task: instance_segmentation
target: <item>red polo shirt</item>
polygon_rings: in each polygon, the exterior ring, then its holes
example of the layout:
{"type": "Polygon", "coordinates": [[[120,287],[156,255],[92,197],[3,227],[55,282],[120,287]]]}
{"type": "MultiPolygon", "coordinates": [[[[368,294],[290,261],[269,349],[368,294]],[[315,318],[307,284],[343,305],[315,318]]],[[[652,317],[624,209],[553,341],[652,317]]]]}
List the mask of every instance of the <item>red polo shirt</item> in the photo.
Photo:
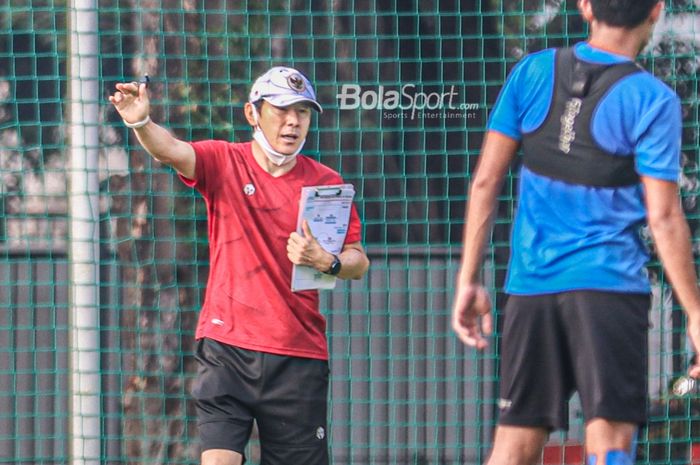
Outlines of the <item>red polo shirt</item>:
{"type": "MultiPolygon", "coordinates": [[[[291,292],[292,264],[287,257],[286,247],[289,234],[296,229],[300,193],[303,186],[340,184],[344,182],[337,172],[303,155],[299,155],[293,170],[279,177],[274,177],[261,168],[254,158],[250,143],[231,143],[224,141],[204,141],[192,143],[196,156],[196,180],[180,177],[186,185],[196,188],[204,198],[207,206],[210,255],[210,269],[204,304],[201,310],[196,333],[197,339],[205,337],[246,349],[285,355],[328,360],[325,318],[319,313],[318,291],[291,292]]],[[[345,244],[361,240],[361,225],[356,209],[353,205],[345,244]]]]}

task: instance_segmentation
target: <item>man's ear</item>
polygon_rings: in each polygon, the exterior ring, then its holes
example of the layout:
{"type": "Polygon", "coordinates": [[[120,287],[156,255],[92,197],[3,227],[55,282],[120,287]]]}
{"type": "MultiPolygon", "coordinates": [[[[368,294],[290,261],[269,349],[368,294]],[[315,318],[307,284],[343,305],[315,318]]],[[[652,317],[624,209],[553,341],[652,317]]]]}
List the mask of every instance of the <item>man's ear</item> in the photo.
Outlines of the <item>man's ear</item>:
{"type": "Polygon", "coordinates": [[[591,23],[594,19],[593,11],[591,5],[590,0],[578,0],[578,8],[582,17],[586,23],[591,23]]]}
{"type": "Polygon", "coordinates": [[[664,3],[663,1],[659,1],[654,7],[651,12],[649,16],[649,18],[654,25],[657,21],[658,21],[660,17],[664,7],[664,3]]]}
{"type": "Polygon", "coordinates": [[[244,113],[247,121],[250,126],[254,127],[258,125],[257,119],[255,115],[257,111],[252,103],[246,102],[244,106],[244,113]]]}

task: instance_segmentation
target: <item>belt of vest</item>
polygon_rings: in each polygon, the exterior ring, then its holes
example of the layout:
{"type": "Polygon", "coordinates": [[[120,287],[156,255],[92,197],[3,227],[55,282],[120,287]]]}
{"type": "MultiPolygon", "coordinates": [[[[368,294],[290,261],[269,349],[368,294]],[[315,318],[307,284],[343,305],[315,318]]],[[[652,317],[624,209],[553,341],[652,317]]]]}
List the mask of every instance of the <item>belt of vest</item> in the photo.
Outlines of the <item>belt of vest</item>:
{"type": "Polygon", "coordinates": [[[554,86],[551,104],[544,123],[536,130],[523,136],[523,163],[530,170],[541,175],[569,183],[597,187],[619,187],[632,185],[639,182],[633,154],[615,155],[603,149],[591,136],[592,116],[601,99],[616,82],[628,75],[643,71],[636,63],[628,62],[607,65],[588,63],[577,58],[571,48],[557,50],[555,57],[554,86]]]}

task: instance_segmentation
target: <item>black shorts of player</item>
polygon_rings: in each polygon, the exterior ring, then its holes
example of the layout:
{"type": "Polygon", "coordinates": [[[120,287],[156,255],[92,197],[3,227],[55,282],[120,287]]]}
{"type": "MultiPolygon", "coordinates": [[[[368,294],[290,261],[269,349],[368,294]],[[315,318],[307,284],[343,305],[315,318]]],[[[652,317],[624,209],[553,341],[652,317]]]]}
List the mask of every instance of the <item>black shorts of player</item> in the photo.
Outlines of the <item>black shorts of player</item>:
{"type": "Polygon", "coordinates": [[[503,425],[543,427],[551,430],[568,428],[568,403],[574,392],[578,390],[585,422],[597,417],[613,421],[645,424],[647,416],[647,362],[650,295],[641,294],[589,291],[573,291],[558,294],[529,296],[509,296],[505,307],[501,349],[500,414],[499,423],[503,425]]]}
{"type": "Polygon", "coordinates": [[[234,451],[243,454],[250,437],[254,419],[257,423],[261,450],[261,465],[287,465],[291,464],[328,465],[327,424],[328,362],[321,360],[277,355],[242,349],[205,338],[198,341],[195,357],[199,364],[197,377],[193,383],[192,394],[196,404],[198,430],[203,450],[222,449],[234,451]]]}

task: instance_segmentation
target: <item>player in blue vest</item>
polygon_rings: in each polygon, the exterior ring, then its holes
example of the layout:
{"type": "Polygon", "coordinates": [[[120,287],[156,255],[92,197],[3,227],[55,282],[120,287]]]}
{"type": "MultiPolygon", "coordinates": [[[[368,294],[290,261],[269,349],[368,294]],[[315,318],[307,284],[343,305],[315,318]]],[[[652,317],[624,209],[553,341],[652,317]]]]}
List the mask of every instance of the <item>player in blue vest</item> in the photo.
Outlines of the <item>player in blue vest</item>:
{"type": "MultiPolygon", "coordinates": [[[[639,231],[647,223],[675,293],[687,313],[689,337],[696,348],[700,347],[700,297],[692,256],[689,229],[680,204],[677,181],[680,174],[681,110],[678,96],[663,83],[634,64],[634,60],[647,43],[664,3],[656,0],[579,0],[579,11],[590,26],[589,40],[570,49],[549,49],[525,57],[510,74],[491,115],[478,166],[469,190],[462,263],[453,306],[453,329],[464,343],[482,350],[492,329],[490,298],[480,279],[480,268],[502,182],[520,146],[523,151],[517,213],[513,224],[511,254],[507,277],[501,354],[500,415],[489,465],[528,465],[537,463],[550,431],[568,428],[568,402],[574,391],[579,393],[585,419],[587,465],[632,465],[638,426],[646,422],[647,378],[647,339],[650,286],[645,267],[649,256],[639,231]]],[[[696,364],[689,369],[691,377],[700,375],[700,368],[696,364]]]]}

